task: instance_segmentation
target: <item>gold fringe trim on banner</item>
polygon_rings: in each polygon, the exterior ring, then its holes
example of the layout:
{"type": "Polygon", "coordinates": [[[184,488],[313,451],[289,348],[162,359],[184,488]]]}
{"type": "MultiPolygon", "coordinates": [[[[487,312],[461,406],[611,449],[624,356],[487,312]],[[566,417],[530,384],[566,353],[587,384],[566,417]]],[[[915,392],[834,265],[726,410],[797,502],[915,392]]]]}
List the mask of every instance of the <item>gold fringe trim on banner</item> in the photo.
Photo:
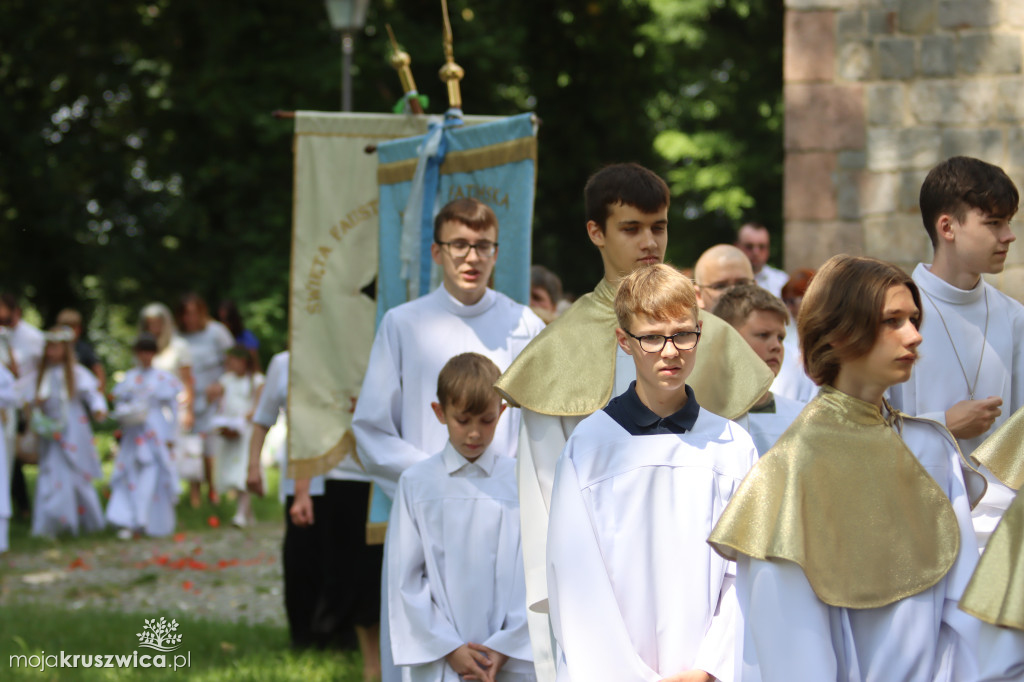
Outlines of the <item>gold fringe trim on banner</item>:
{"type": "MultiPolygon", "coordinates": [[[[537,161],[536,137],[524,137],[475,149],[449,152],[441,166],[440,173],[444,175],[469,172],[527,160],[537,161]]],[[[412,158],[378,166],[378,183],[382,185],[411,181],[414,176],[418,159],[412,158]]]]}
{"type": "Polygon", "coordinates": [[[358,455],[354,435],[349,428],[337,443],[325,453],[319,457],[296,460],[288,459],[287,476],[294,479],[309,478],[325,474],[346,457],[352,457],[362,469],[362,465],[358,455]]]}

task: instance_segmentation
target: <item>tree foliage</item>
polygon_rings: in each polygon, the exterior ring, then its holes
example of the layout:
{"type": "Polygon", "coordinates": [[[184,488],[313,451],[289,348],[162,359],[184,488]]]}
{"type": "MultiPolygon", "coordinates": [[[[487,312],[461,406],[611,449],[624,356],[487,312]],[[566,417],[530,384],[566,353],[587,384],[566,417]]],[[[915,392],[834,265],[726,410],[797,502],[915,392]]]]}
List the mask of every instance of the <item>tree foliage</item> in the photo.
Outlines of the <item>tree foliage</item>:
{"type": "MultiPolygon", "coordinates": [[[[214,3],[197,0],[157,0],[94,4],[61,0],[0,2],[0,147],[0,287],[21,293],[47,322],[67,304],[93,315],[92,331],[128,335],[139,307],[152,299],[171,302],[185,290],[197,290],[211,301],[230,296],[242,302],[249,325],[276,351],[285,344],[292,187],[291,122],[271,117],[273,109],[339,109],[340,48],[321,1],[214,3]]],[[[600,277],[600,262],[583,241],[582,188],[587,176],[602,164],[633,159],[665,175],[673,189],[671,256],[677,264],[691,263],[702,248],[728,238],[741,215],[756,214],[776,230],[781,220],[781,0],[522,0],[513,4],[450,0],[456,59],[465,69],[464,111],[500,115],[532,110],[542,119],[533,258],[560,273],[568,290],[584,293],[600,277]]],[[[365,29],[357,36],[353,84],[356,110],[389,112],[402,92],[387,58],[386,22],[412,56],[418,85],[440,113],[447,98],[435,72],[442,62],[439,2],[373,0],[365,29]]]]}

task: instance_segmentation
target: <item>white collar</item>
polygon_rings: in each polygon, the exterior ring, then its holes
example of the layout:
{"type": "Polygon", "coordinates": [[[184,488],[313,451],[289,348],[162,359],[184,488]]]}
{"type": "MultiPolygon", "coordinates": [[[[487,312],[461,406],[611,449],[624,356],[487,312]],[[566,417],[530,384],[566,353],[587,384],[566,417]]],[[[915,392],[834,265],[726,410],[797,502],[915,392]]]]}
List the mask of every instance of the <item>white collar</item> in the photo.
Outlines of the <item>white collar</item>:
{"type": "Polygon", "coordinates": [[[452,313],[460,317],[475,317],[483,313],[492,307],[497,302],[497,296],[495,291],[489,288],[485,289],[484,295],[475,303],[468,305],[464,304],[450,294],[442,283],[435,291],[434,293],[443,308],[452,313]]]}
{"type": "Polygon", "coordinates": [[[982,277],[974,288],[967,290],[961,289],[947,282],[931,272],[931,265],[919,263],[914,270],[913,277],[915,281],[933,297],[949,303],[962,305],[974,303],[982,300],[986,284],[982,277]]]}
{"type": "Polygon", "coordinates": [[[488,447],[480,457],[473,462],[468,461],[465,457],[458,453],[449,440],[442,451],[442,460],[444,464],[446,472],[450,475],[466,468],[475,468],[483,472],[484,475],[489,477],[492,473],[496,464],[496,456],[493,447],[488,447]]]}

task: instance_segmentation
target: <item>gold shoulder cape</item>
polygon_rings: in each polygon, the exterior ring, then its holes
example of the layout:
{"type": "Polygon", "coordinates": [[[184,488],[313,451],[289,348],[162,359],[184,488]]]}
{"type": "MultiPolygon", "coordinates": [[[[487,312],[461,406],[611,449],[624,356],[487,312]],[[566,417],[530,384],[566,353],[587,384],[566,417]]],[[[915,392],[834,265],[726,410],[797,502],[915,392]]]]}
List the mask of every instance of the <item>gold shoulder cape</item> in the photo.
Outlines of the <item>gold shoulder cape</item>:
{"type": "Polygon", "coordinates": [[[981,443],[971,456],[977,462],[987,467],[998,480],[1014,490],[1019,490],[1024,482],[1024,408],[1019,409],[990,436],[981,443]]]}
{"type": "MultiPolygon", "coordinates": [[[[616,287],[603,278],[594,291],[581,297],[573,306],[546,328],[528,345],[494,386],[510,405],[553,416],[573,416],[588,415],[604,407],[612,397],[615,373],[616,341],[614,333],[617,323],[613,307],[616,287]]],[[[730,419],[736,418],[747,412],[769,388],[773,379],[771,371],[732,327],[717,317],[702,311],[700,315],[703,326],[694,370],[688,380],[702,408],[730,419]]]]}
{"type": "Polygon", "coordinates": [[[1005,514],[991,537],[959,604],[961,609],[982,620],[995,625],[1024,630],[1024,497],[1018,495],[1005,514]]]}
{"type": "Polygon", "coordinates": [[[854,608],[877,608],[923,591],[938,583],[954,564],[960,545],[958,522],[947,495],[929,475],[877,407],[825,385],[773,447],[748,473],[708,540],[719,554],[734,561],[740,553],[761,560],[783,559],[799,564],[818,598],[832,606],[854,608]]]}

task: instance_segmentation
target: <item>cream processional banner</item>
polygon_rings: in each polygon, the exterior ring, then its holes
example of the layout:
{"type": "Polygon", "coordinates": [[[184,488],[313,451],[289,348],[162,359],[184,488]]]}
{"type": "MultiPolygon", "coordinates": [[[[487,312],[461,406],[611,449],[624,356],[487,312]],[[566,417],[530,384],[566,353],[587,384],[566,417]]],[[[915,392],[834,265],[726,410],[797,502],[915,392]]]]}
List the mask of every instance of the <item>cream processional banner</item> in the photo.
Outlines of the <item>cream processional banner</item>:
{"type": "MultiPolygon", "coordinates": [[[[299,112],[295,113],[293,221],[289,307],[289,338],[290,358],[288,400],[288,477],[309,478],[325,473],[345,457],[356,457],[355,442],[350,427],[352,414],[366,368],[374,333],[376,304],[367,293],[378,272],[378,158],[372,147],[384,141],[424,134],[435,117],[386,114],[299,112]]],[[[467,125],[494,119],[487,117],[467,117],[467,125]]]]}

